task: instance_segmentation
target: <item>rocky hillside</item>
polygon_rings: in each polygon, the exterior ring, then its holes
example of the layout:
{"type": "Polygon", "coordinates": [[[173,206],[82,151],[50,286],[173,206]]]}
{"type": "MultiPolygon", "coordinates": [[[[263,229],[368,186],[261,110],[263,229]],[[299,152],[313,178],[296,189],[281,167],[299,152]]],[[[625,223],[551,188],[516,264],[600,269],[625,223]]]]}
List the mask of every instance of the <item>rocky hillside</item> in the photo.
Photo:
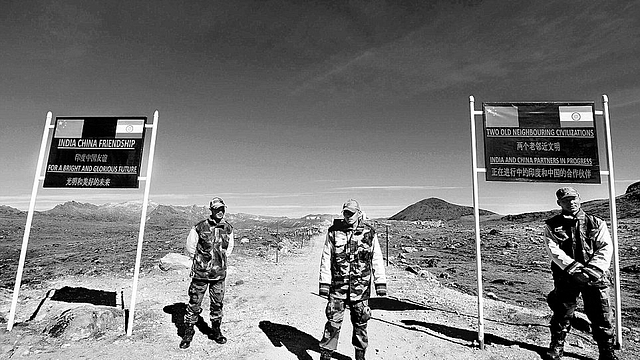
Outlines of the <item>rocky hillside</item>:
{"type": "MultiPolygon", "coordinates": [[[[459,219],[464,216],[473,215],[474,207],[455,205],[438,198],[428,198],[411,205],[389,218],[389,220],[421,221],[428,220],[454,220],[459,219]]],[[[495,213],[485,210],[480,209],[479,213],[481,216],[486,215],[495,215],[495,213]]]]}
{"type": "MultiPolygon", "coordinates": [[[[618,219],[636,218],[640,217],[640,182],[636,182],[628,187],[625,194],[616,197],[616,209],[618,219]]],[[[582,206],[585,211],[607,220],[610,218],[609,199],[596,199],[598,200],[583,201],[582,206]]],[[[536,212],[512,215],[507,215],[502,219],[512,221],[540,221],[550,217],[557,213],[557,209],[548,211],[536,212]]]]}

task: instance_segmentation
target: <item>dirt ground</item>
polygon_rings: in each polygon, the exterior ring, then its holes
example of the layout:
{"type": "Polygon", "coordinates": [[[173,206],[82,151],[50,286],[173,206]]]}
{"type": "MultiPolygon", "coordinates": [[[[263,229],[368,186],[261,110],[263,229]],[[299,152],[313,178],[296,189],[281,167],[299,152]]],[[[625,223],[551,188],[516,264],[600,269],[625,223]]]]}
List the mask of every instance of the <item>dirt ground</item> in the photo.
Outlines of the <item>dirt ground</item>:
{"type": "MultiPolygon", "coordinates": [[[[209,358],[232,359],[319,359],[318,344],[325,321],[324,310],[326,300],[317,295],[318,266],[324,235],[318,235],[301,248],[279,256],[277,264],[273,253],[258,257],[242,255],[241,250],[231,257],[225,302],[225,314],[222,328],[229,341],[222,346],[206,338],[207,325],[199,327],[190,349],[179,350],[178,326],[187,299],[186,291],[189,284],[188,269],[163,271],[156,267],[143,271],[139,281],[132,337],[125,336],[125,316],[119,317],[116,325],[99,337],[74,341],[51,337],[43,332],[49,319],[58,314],[56,301],[44,300],[49,290],[67,286],[108,291],[121,295],[128,309],[131,292],[131,277],[109,275],[69,275],[21,289],[15,328],[10,333],[3,327],[0,332],[0,359],[194,359],[209,358]]],[[[405,270],[404,264],[387,266],[389,282],[389,297],[372,299],[373,318],[369,323],[369,345],[366,359],[517,359],[539,359],[548,343],[548,311],[528,308],[489,299],[483,301],[485,350],[480,350],[477,345],[477,298],[442,285],[437,276],[424,272],[420,275],[405,270]]],[[[597,359],[596,347],[589,334],[574,330],[569,337],[566,352],[566,359],[597,359]]],[[[351,327],[347,319],[343,325],[342,336],[334,359],[352,359],[351,327]]],[[[622,359],[638,359],[638,342],[630,341],[620,353],[622,359]]],[[[636,332],[624,336],[639,336],[636,332]]]]}

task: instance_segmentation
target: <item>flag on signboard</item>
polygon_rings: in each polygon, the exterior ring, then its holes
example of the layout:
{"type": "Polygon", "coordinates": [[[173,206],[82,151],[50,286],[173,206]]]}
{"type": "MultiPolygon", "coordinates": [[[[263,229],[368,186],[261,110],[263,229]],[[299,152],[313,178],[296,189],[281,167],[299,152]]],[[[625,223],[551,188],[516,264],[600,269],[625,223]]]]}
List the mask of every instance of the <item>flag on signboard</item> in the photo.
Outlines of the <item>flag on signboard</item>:
{"type": "Polygon", "coordinates": [[[489,106],[485,106],[486,127],[519,127],[518,110],[517,106],[489,106]]]}
{"type": "Polygon", "coordinates": [[[592,106],[559,106],[558,109],[559,110],[560,124],[561,127],[593,127],[594,125],[592,106]]]}
{"type": "Polygon", "coordinates": [[[84,125],[84,119],[59,119],[57,121],[55,130],[54,134],[54,138],[82,138],[83,129],[84,125]]]}
{"type": "Polygon", "coordinates": [[[118,119],[117,122],[115,137],[116,139],[129,138],[142,138],[143,131],[145,123],[145,120],[135,120],[131,119],[127,120],[122,119],[118,119]]]}

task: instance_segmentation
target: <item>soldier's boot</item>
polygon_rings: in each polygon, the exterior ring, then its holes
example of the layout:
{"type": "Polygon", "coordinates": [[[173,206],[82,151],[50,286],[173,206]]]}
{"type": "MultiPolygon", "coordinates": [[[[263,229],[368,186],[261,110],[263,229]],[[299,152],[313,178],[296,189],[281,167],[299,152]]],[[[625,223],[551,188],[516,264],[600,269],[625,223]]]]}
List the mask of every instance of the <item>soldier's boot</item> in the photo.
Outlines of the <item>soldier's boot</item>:
{"type": "Polygon", "coordinates": [[[613,340],[611,339],[612,340],[608,341],[598,344],[599,352],[599,356],[598,360],[619,360],[619,358],[614,354],[613,340]]]}
{"type": "Polygon", "coordinates": [[[545,360],[559,360],[562,358],[564,351],[564,345],[567,333],[563,331],[556,333],[552,333],[550,345],[548,350],[545,355],[545,360]]]}
{"type": "Polygon", "coordinates": [[[333,352],[329,350],[325,349],[321,349],[321,353],[320,360],[330,360],[333,352]]]}
{"type": "Polygon", "coordinates": [[[223,335],[220,328],[221,322],[221,320],[212,320],[211,328],[212,330],[210,336],[209,334],[209,338],[213,340],[219,344],[224,344],[227,342],[227,338],[223,335]]]}
{"type": "Polygon", "coordinates": [[[355,360],[365,360],[365,350],[359,349],[355,349],[355,360]]]}
{"type": "Polygon", "coordinates": [[[186,325],[186,328],[183,336],[179,346],[181,349],[185,349],[189,347],[195,333],[194,326],[193,324],[188,324],[190,325],[186,325]]]}

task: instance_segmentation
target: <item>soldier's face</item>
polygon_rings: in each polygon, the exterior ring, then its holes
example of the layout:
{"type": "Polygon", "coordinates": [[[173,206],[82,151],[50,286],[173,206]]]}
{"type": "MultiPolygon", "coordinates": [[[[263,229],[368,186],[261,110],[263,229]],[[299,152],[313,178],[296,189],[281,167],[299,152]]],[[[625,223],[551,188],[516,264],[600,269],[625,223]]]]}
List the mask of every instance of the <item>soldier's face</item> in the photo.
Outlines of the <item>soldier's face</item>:
{"type": "Polygon", "coordinates": [[[578,197],[570,196],[561,199],[557,201],[558,204],[564,211],[575,215],[580,209],[580,198],[578,197]]]}
{"type": "Polygon", "coordinates": [[[355,224],[355,223],[358,219],[358,213],[355,213],[348,210],[344,210],[342,214],[345,221],[350,224],[355,224]]]}
{"type": "Polygon", "coordinates": [[[212,217],[218,220],[221,220],[224,216],[225,212],[225,208],[223,207],[218,207],[216,208],[211,208],[212,217]]]}

